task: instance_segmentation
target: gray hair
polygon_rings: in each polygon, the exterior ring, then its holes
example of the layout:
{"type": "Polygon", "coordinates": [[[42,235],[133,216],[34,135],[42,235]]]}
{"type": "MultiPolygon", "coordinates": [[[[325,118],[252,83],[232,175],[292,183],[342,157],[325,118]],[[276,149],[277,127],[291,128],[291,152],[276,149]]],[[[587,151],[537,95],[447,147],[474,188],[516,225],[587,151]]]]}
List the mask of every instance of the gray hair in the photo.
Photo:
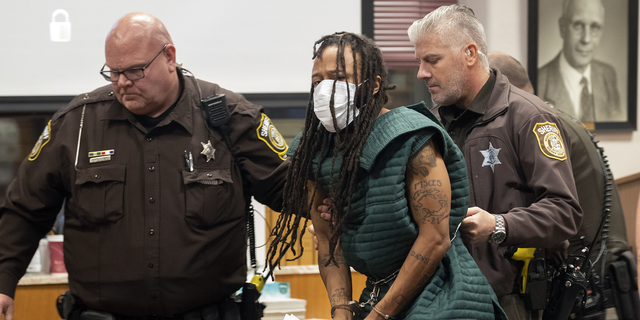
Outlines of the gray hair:
{"type": "Polygon", "coordinates": [[[454,4],[449,6],[442,6],[426,15],[425,17],[414,22],[407,30],[411,43],[415,46],[418,41],[427,34],[434,33],[438,35],[442,43],[448,45],[453,52],[464,47],[470,40],[478,46],[478,50],[482,63],[485,68],[490,67],[485,53],[487,52],[486,35],[483,26],[476,17],[472,9],[466,6],[454,4]]]}
{"type": "MultiPolygon", "coordinates": [[[[560,20],[562,22],[568,22],[571,20],[573,12],[573,11],[569,9],[572,9],[572,5],[574,4],[575,0],[564,0],[562,4],[562,14],[560,20]]],[[[599,8],[604,12],[605,10],[604,6],[601,0],[595,0],[596,3],[599,4],[599,8]]]]}

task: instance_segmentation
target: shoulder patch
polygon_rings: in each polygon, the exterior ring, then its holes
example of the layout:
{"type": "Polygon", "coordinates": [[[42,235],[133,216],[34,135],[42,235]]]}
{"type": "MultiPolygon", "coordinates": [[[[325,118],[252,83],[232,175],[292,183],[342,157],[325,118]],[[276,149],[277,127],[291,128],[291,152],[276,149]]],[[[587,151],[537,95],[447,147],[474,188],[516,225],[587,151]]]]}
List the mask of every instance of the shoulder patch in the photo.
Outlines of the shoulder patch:
{"type": "Polygon", "coordinates": [[[271,149],[283,160],[287,159],[286,153],[288,149],[288,145],[282,136],[272,123],[270,119],[265,115],[267,114],[262,113],[262,117],[259,125],[257,129],[257,135],[260,140],[264,141],[267,145],[271,149]]]}
{"type": "Polygon", "coordinates": [[[50,136],[51,128],[51,121],[50,119],[34,146],[31,152],[28,157],[28,161],[32,161],[36,160],[43,147],[50,141],[51,135],[50,136]]]}
{"type": "Polygon", "coordinates": [[[552,159],[556,159],[562,161],[566,160],[567,156],[564,142],[561,136],[560,131],[555,123],[547,122],[542,123],[536,123],[533,129],[533,131],[536,136],[540,149],[544,155],[552,159]]]}

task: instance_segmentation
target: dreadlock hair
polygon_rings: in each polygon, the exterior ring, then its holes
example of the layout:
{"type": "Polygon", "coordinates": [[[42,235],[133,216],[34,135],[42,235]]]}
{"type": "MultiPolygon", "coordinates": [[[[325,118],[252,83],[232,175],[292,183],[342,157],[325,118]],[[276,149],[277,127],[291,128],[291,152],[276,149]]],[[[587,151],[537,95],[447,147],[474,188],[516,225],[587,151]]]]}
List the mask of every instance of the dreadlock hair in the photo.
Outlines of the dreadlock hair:
{"type": "MultiPolygon", "coordinates": [[[[364,36],[345,32],[338,32],[333,34],[324,36],[314,43],[313,59],[321,59],[324,51],[331,47],[337,47],[336,74],[346,73],[345,48],[350,46],[353,57],[353,72],[355,81],[360,83],[355,92],[354,106],[349,106],[348,112],[349,118],[354,119],[353,124],[343,129],[339,129],[335,114],[333,96],[330,101],[330,108],[336,133],[330,133],[320,123],[314,112],[314,85],[311,86],[305,121],[305,126],[288,170],[283,199],[283,209],[271,234],[274,237],[267,253],[267,257],[270,275],[278,265],[289,248],[295,256],[292,260],[298,259],[302,254],[304,249],[300,240],[299,246],[300,250],[297,256],[294,246],[304,234],[308,223],[310,209],[317,190],[313,190],[311,197],[305,202],[308,192],[307,182],[312,174],[317,182],[323,161],[327,161],[332,150],[330,183],[326,190],[333,203],[330,207],[331,219],[330,257],[327,264],[336,263],[334,253],[340,237],[344,220],[351,210],[351,196],[355,190],[357,170],[359,166],[361,153],[376,120],[382,108],[389,100],[387,91],[396,88],[388,83],[388,72],[379,49],[372,40],[364,36]],[[338,182],[334,181],[334,167],[336,159],[340,159],[338,182]],[[378,75],[381,79],[379,91],[374,94],[378,75]],[[312,160],[319,159],[317,170],[313,172],[312,160]],[[299,226],[302,218],[306,218],[300,230],[299,226]],[[355,116],[356,106],[359,110],[359,116],[355,116]]],[[[332,94],[335,95],[335,79],[332,94]]]]}

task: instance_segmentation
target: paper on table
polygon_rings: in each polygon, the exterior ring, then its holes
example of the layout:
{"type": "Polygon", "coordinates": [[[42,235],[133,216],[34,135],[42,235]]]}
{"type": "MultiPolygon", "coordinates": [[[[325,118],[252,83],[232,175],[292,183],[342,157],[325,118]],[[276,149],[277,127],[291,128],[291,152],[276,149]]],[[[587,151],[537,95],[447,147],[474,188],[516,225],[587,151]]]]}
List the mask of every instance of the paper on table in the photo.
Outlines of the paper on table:
{"type": "Polygon", "coordinates": [[[297,317],[292,314],[285,314],[284,319],[282,320],[300,320],[297,317]]]}

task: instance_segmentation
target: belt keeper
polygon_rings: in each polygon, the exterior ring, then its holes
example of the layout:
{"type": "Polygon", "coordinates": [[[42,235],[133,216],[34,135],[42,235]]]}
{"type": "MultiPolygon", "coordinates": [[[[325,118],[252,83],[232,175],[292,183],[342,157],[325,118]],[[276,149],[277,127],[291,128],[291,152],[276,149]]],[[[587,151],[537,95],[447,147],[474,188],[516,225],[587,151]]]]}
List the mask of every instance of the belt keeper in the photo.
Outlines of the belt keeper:
{"type": "Polygon", "coordinates": [[[355,316],[356,311],[355,313],[354,307],[357,307],[357,301],[354,300],[350,301],[346,302],[348,303],[337,304],[331,307],[331,316],[332,320],[334,318],[334,314],[336,309],[345,309],[351,311],[353,317],[354,316],[355,316]]]}
{"type": "Polygon", "coordinates": [[[372,309],[386,320],[393,320],[394,318],[393,316],[387,315],[383,313],[378,309],[377,310],[376,306],[372,306],[372,309]]]}

